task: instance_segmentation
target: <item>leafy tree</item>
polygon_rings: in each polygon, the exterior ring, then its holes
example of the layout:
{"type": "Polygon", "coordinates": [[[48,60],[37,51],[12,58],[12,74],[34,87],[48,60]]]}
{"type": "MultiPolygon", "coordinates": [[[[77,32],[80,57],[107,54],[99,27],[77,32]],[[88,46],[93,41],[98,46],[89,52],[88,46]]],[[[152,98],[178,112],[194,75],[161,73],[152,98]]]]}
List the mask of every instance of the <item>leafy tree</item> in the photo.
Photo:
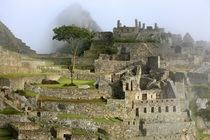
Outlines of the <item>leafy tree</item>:
{"type": "Polygon", "coordinates": [[[53,40],[55,39],[59,41],[64,41],[68,44],[70,48],[69,48],[72,55],[72,65],[68,66],[69,71],[70,69],[71,75],[71,84],[69,85],[73,86],[76,85],[73,83],[74,77],[74,72],[76,60],[76,56],[78,49],[79,46],[82,41],[86,40],[90,40],[91,38],[91,34],[87,29],[74,26],[67,26],[63,25],[63,26],[56,28],[53,29],[55,35],[53,36],[53,40]]]}

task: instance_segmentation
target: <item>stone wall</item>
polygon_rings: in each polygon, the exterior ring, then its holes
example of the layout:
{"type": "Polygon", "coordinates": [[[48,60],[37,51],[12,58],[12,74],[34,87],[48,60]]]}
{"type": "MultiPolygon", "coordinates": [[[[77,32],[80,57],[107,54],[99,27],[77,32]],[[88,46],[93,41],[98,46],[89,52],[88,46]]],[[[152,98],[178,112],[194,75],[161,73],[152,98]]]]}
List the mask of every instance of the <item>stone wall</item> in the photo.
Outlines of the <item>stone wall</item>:
{"type": "Polygon", "coordinates": [[[188,130],[193,124],[193,122],[177,122],[173,123],[156,123],[144,124],[144,128],[146,129],[146,135],[149,136],[154,136],[167,135],[181,133],[185,130],[188,130]]]}
{"type": "Polygon", "coordinates": [[[31,65],[29,65],[29,62],[27,65],[22,63],[22,56],[20,54],[3,49],[0,45],[0,72],[1,74],[16,73],[35,73],[40,72],[39,70],[35,68],[31,65]]]}
{"type": "Polygon", "coordinates": [[[80,57],[76,58],[76,65],[93,65],[94,64],[94,60],[98,57],[92,56],[94,57],[90,57],[86,56],[88,57],[80,57]]]}
{"type": "Polygon", "coordinates": [[[121,61],[111,60],[107,60],[97,59],[99,60],[95,60],[94,67],[95,65],[95,72],[103,73],[104,72],[114,72],[124,69],[129,66],[139,64],[141,64],[141,62],[135,61],[121,61]]]}
{"type": "Polygon", "coordinates": [[[59,98],[66,99],[98,99],[102,97],[106,98],[110,98],[111,96],[110,94],[106,94],[100,93],[98,89],[86,89],[70,88],[50,88],[44,87],[28,86],[30,87],[26,87],[26,90],[39,92],[40,94],[38,95],[42,96],[46,96],[59,98]]]}
{"type": "Polygon", "coordinates": [[[152,57],[148,57],[147,66],[149,69],[158,70],[160,67],[160,56],[150,56],[152,57]]]}
{"type": "MultiPolygon", "coordinates": [[[[89,70],[77,70],[75,71],[74,72],[74,78],[77,80],[97,80],[100,78],[98,77],[102,77],[104,76],[96,73],[89,72],[91,71],[89,70]]],[[[41,68],[42,72],[49,73],[56,73],[60,75],[61,75],[61,77],[67,78],[71,78],[71,74],[69,70],[65,69],[61,69],[60,71],[60,69],[46,68],[41,68]]]]}
{"type": "Polygon", "coordinates": [[[139,110],[139,114],[142,114],[149,113],[150,115],[158,113],[173,113],[173,112],[180,113],[181,111],[180,105],[182,102],[178,100],[174,99],[160,99],[156,100],[138,101],[135,101],[136,108],[137,106],[139,110]],[[152,113],[151,108],[154,107],[154,111],[152,113]],[[166,108],[168,105],[168,111],[166,112],[166,108]],[[176,107],[174,112],[173,108],[174,106],[176,107]],[[161,111],[159,111],[158,107],[160,107],[161,111]],[[146,111],[143,110],[146,108],[146,111]]]}
{"type": "Polygon", "coordinates": [[[123,118],[125,114],[122,112],[125,112],[123,104],[124,100],[108,100],[107,104],[88,103],[80,103],[76,104],[72,103],[63,103],[47,102],[43,102],[43,106],[53,110],[65,113],[72,114],[83,115],[95,118],[106,118],[112,117],[112,118],[116,117],[123,118]],[[63,108],[59,107],[62,106],[63,108]]]}
{"type": "Polygon", "coordinates": [[[129,54],[130,58],[130,60],[140,60],[145,59],[146,61],[147,57],[152,56],[154,55],[152,49],[151,49],[146,45],[148,44],[142,43],[115,43],[114,46],[117,47],[118,51],[118,54],[129,54]]]}
{"type": "Polygon", "coordinates": [[[0,114],[0,118],[1,122],[0,124],[0,128],[8,127],[8,124],[11,122],[31,122],[23,116],[19,115],[6,115],[0,114]]]}
{"type": "Polygon", "coordinates": [[[209,79],[208,74],[196,73],[188,72],[187,75],[191,84],[208,84],[210,80],[209,79]]]}

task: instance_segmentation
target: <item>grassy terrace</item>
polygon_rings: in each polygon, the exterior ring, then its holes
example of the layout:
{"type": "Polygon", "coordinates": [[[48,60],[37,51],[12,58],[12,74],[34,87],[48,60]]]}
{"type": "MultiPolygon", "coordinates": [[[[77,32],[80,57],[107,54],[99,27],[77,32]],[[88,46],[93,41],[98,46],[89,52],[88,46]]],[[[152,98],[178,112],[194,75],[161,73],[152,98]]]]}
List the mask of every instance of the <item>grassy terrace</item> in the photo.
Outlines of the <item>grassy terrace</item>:
{"type": "Polygon", "coordinates": [[[210,138],[210,135],[202,133],[204,132],[202,131],[199,129],[198,130],[197,123],[197,118],[196,120],[197,114],[197,104],[195,102],[191,101],[189,107],[192,113],[192,119],[194,120],[196,128],[198,131],[201,139],[202,138],[210,138]]]}
{"type": "Polygon", "coordinates": [[[0,78],[5,78],[10,79],[24,77],[40,76],[47,75],[56,75],[56,73],[29,73],[23,74],[20,73],[16,74],[0,74],[0,78]]]}
{"type": "Polygon", "coordinates": [[[38,93],[30,91],[24,90],[17,90],[13,92],[16,93],[26,97],[27,98],[31,97],[35,97],[38,93]]]}
{"type": "Polygon", "coordinates": [[[194,85],[190,88],[192,88],[192,90],[198,93],[197,95],[201,98],[206,98],[210,99],[210,85],[194,85]]]}
{"type": "Polygon", "coordinates": [[[42,101],[42,102],[46,101],[51,102],[66,103],[76,103],[74,104],[81,103],[91,103],[102,104],[106,104],[106,102],[100,99],[90,99],[92,100],[84,99],[63,99],[54,97],[44,96],[40,96],[38,100],[38,101],[42,101]]]}
{"type": "Polygon", "coordinates": [[[0,114],[9,115],[22,115],[22,112],[20,112],[12,108],[8,107],[6,108],[4,108],[1,112],[0,110],[0,114]]]}
{"type": "Polygon", "coordinates": [[[104,140],[108,140],[108,137],[101,133],[97,132],[88,132],[78,128],[74,128],[73,130],[72,128],[72,133],[75,135],[95,135],[100,137],[104,139],[104,140]]]}
{"type": "Polygon", "coordinates": [[[60,114],[59,113],[58,118],[63,119],[68,119],[66,118],[73,119],[92,119],[93,122],[107,123],[108,122],[121,122],[123,121],[115,118],[91,118],[87,116],[80,115],[70,114],[60,114]]]}
{"type": "Polygon", "coordinates": [[[6,129],[0,129],[0,140],[11,140],[12,138],[12,133],[6,129]]]}
{"type": "Polygon", "coordinates": [[[71,80],[66,78],[61,78],[57,81],[61,84],[48,84],[50,85],[46,84],[37,84],[35,85],[41,87],[56,88],[78,88],[78,84],[79,85],[89,85],[91,89],[92,88],[96,88],[93,86],[93,82],[94,84],[95,82],[93,79],[92,81],[88,80],[74,80],[74,82],[77,86],[64,86],[64,84],[70,84],[71,82],[71,80]]]}

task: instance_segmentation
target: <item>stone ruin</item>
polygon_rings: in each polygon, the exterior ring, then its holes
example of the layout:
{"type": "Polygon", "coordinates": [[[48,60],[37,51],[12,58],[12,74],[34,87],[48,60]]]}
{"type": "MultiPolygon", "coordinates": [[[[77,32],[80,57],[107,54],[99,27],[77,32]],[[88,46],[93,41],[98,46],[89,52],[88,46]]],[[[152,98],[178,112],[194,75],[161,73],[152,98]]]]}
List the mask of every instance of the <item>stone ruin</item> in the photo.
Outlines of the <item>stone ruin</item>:
{"type": "MultiPolygon", "coordinates": [[[[163,62],[168,60],[164,58],[172,58],[167,61],[172,63],[176,66],[180,61],[184,65],[190,62],[194,64],[195,60],[191,57],[182,55],[182,59],[178,61],[177,57],[182,48],[176,48],[175,53],[173,48],[167,48],[173,55],[169,56],[165,55],[166,52],[160,51],[149,43],[134,42],[130,43],[116,42],[112,45],[118,49],[118,53],[114,55],[100,54],[98,59],[94,60],[94,72],[87,71],[83,72],[76,72],[76,78],[86,80],[99,80],[98,88],[92,89],[90,88],[86,89],[38,87],[32,84],[28,85],[24,83],[41,83],[42,79],[59,80],[59,75],[63,76],[67,74],[64,70],[59,72],[57,76],[42,76],[22,78],[13,80],[5,78],[0,78],[0,85],[7,86],[11,91],[20,88],[29,91],[37,92],[37,96],[30,98],[25,98],[20,95],[14,95],[5,88],[1,87],[0,108],[11,106],[24,114],[23,118],[16,116],[9,117],[5,115],[0,114],[0,119],[4,117],[5,123],[0,127],[12,129],[17,139],[49,139],[53,137],[61,139],[104,139],[103,136],[113,139],[137,139],[142,140],[146,139],[150,140],[182,140],[186,139],[195,140],[198,138],[196,131],[195,124],[192,118],[191,112],[188,107],[187,92],[184,85],[209,83],[208,74],[188,72],[174,72],[170,71],[163,66],[163,62]],[[119,120],[107,123],[92,121],[99,118],[110,119],[110,118],[119,120]],[[75,118],[58,118],[64,114],[70,114],[82,117],[81,119],[75,118]],[[86,102],[84,101],[95,100],[99,99],[104,102],[99,104],[86,102]],[[39,100],[39,97],[49,97],[55,100],[55,101],[39,100]],[[83,101],[79,103],[66,102],[74,100],[83,101]],[[75,129],[80,129],[79,134],[75,133],[75,129]],[[63,102],[56,101],[56,100],[63,100],[63,102]],[[22,120],[17,122],[13,120],[22,120]],[[188,62],[185,58],[190,59],[188,62]]],[[[155,24],[155,27],[146,26],[135,20],[135,27],[129,27],[123,26],[119,20],[117,26],[112,32],[95,33],[93,38],[92,47],[95,45],[110,45],[113,37],[120,39],[131,38],[137,40],[148,38],[150,34],[155,34],[151,37],[161,40],[163,45],[165,40],[171,40],[169,34],[165,34],[165,38],[160,36],[166,32],[155,24]]],[[[91,55],[91,52],[87,51],[84,55],[91,55]]],[[[45,72],[54,71],[51,69],[45,69],[45,72]]]]}

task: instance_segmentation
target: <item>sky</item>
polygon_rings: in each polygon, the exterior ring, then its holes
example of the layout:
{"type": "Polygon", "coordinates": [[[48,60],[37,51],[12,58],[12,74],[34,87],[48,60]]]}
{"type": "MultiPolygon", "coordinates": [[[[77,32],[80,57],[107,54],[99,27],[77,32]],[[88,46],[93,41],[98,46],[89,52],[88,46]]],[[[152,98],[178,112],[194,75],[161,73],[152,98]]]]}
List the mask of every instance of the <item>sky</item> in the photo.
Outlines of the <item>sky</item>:
{"type": "Polygon", "coordinates": [[[104,31],[112,31],[113,27],[116,27],[117,20],[120,19],[122,24],[129,26],[134,26],[134,19],[138,19],[138,20],[143,22],[147,25],[154,25],[155,22],[157,22],[159,27],[164,27],[168,31],[174,33],[183,35],[188,32],[190,33],[195,40],[203,40],[210,41],[210,0],[0,0],[0,19],[12,32],[15,36],[19,38],[29,46],[33,49],[40,53],[46,53],[50,50],[45,46],[47,40],[51,39],[49,35],[47,35],[52,29],[50,28],[54,19],[66,8],[75,3],[80,4],[85,10],[89,11],[92,17],[96,22],[102,29],[104,31]]]}

